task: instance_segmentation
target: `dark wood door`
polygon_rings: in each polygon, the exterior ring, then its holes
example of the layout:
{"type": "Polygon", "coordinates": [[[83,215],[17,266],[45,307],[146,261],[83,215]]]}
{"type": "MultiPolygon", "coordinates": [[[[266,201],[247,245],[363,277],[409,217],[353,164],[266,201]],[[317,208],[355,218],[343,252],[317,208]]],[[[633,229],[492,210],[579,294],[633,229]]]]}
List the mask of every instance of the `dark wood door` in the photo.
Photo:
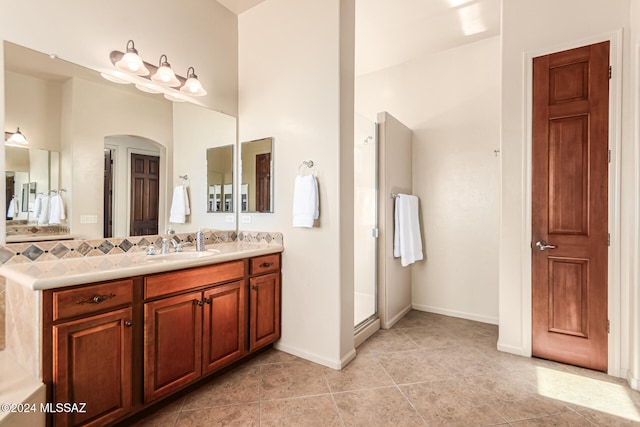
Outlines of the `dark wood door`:
{"type": "Polygon", "coordinates": [[[5,215],[7,220],[14,219],[12,215],[11,219],[7,214],[8,212],[8,208],[12,199],[15,194],[15,177],[13,176],[6,176],[6,186],[5,188],[6,194],[5,215]]]}
{"type": "Polygon", "coordinates": [[[115,311],[53,326],[54,402],[85,403],[86,413],[74,412],[57,412],[54,416],[55,426],[104,425],[125,415],[129,412],[132,402],[132,332],[131,324],[132,308],[115,311]]]}
{"type": "Polygon", "coordinates": [[[246,320],[246,282],[242,280],[212,288],[204,292],[203,341],[203,373],[210,372],[242,357],[246,351],[246,334],[245,330],[246,320]]]}
{"type": "Polygon", "coordinates": [[[159,194],[159,170],[160,158],[156,156],[151,156],[132,153],[131,158],[131,204],[130,235],[136,236],[145,235],[153,235],[158,234],[159,194]]]}
{"type": "Polygon", "coordinates": [[[249,349],[252,351],[260,347],[273,342],[280,337],[280,273],[272,273],[254,277],[250,279],[250,315],[249,349]]]}
{"type": "Polygon", "coordinates": [[[256,212],[271,212],[271,202],[270,198],[271,192],[271,153],[265,153],[256,155],[256,212]]]}
{"type": "Polygon", "coordinates": [[[103,230],[104,238],[113,237],[113,156],[113,151],[110,149],[104,149],[104,217],[103,230]]]}
{"type": "Polygon", "coordinates": [[[609,41],[535,58],[533,64],[532,244],[532,352],[535,356],[605,371],[608,365],[607,287],[608,261],[608,136],[609,41]]]}
{"type": "Polygon", "coordinates": [[[193,292],[191,293],[162,299],[145,304],[144,357],[144,401],[148,402],[168,394],[198,378],[201,374],[202,336],[202,292],[193,292]]]}

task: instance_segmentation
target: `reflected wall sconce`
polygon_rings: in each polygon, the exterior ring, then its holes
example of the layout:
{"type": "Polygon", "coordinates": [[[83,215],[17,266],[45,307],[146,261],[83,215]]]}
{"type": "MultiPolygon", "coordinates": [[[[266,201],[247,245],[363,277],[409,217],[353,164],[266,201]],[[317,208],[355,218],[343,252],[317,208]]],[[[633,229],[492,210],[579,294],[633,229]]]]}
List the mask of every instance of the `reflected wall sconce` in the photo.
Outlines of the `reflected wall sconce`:
{"type": "Polygon", "coordinates": [[[189,67],[186,78],[175,74],[171,67],[165,54],[161,55],[157,67],[142,60],[134,46],[133,40],[128,40],[125,53],[116,50],[110,53],[110,59],[116,70],[112,73],[101,73],[102,77],[113,82],[123,84],[135,84],[136,88],[147,93],[158,94],[162,93],[169,101],[182,102],[189,100],[184,96],[203,96],[207,93],[200,83],[193,67],[189,67]]]}
{"type": "Polygon", "coordinates": [[[29,143],[21,132],[19,127],[18,127],[15,133],[7,132],[5,130],[5,142],[7,143],[23,145],[28,145],[29,143]]]}

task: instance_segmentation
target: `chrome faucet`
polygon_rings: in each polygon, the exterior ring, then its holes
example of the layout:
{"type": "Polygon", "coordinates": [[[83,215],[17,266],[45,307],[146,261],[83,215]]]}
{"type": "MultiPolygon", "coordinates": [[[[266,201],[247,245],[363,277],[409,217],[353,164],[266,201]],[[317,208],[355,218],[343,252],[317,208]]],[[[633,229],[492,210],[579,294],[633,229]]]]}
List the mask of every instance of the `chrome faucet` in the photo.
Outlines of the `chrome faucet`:
{"type": "Polygon", "coordinates": [[[161,254],[166,254],[170,253],[170,248],[169,244],[170,242],[173,246],[176,252],[182,252],[182,246],[181,244],[177,242],[172,238],[173,239],[163,239],[162,242],[161,250],[161,254]]]}

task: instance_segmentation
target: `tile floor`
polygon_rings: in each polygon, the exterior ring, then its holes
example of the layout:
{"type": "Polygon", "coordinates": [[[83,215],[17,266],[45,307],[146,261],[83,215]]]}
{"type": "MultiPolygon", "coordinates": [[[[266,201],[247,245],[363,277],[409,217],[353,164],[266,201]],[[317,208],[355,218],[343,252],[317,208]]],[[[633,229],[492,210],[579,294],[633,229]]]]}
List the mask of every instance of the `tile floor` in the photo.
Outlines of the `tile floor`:
{"type": "Polygon", "coordinates": [[[342,371],[335,371],[275,350],[271,350],[180,398],[138,422],[135,426],[322,426],[431,426],[623,426],[640,425],[640,393],[632,390],[624,380],[601,373],[542,360],[514,356],[496,351],[497,326],[416,311],[412,311],[390,330],[381,330],[357,349],[357,358],[342,371]]]}

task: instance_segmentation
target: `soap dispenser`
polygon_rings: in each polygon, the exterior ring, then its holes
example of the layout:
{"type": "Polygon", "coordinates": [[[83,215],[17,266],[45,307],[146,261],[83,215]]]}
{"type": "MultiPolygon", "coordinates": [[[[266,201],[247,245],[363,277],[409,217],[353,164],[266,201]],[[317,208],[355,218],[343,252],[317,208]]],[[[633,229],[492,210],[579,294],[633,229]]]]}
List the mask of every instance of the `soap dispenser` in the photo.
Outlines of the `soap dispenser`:
{"type": "Polygon", "coordinates": [[[204,232],[200,229],[199,229],[196,234],[196,243],[195,241],[197,251],[204,251],[205,249],[205,241],[204,232]]]}

